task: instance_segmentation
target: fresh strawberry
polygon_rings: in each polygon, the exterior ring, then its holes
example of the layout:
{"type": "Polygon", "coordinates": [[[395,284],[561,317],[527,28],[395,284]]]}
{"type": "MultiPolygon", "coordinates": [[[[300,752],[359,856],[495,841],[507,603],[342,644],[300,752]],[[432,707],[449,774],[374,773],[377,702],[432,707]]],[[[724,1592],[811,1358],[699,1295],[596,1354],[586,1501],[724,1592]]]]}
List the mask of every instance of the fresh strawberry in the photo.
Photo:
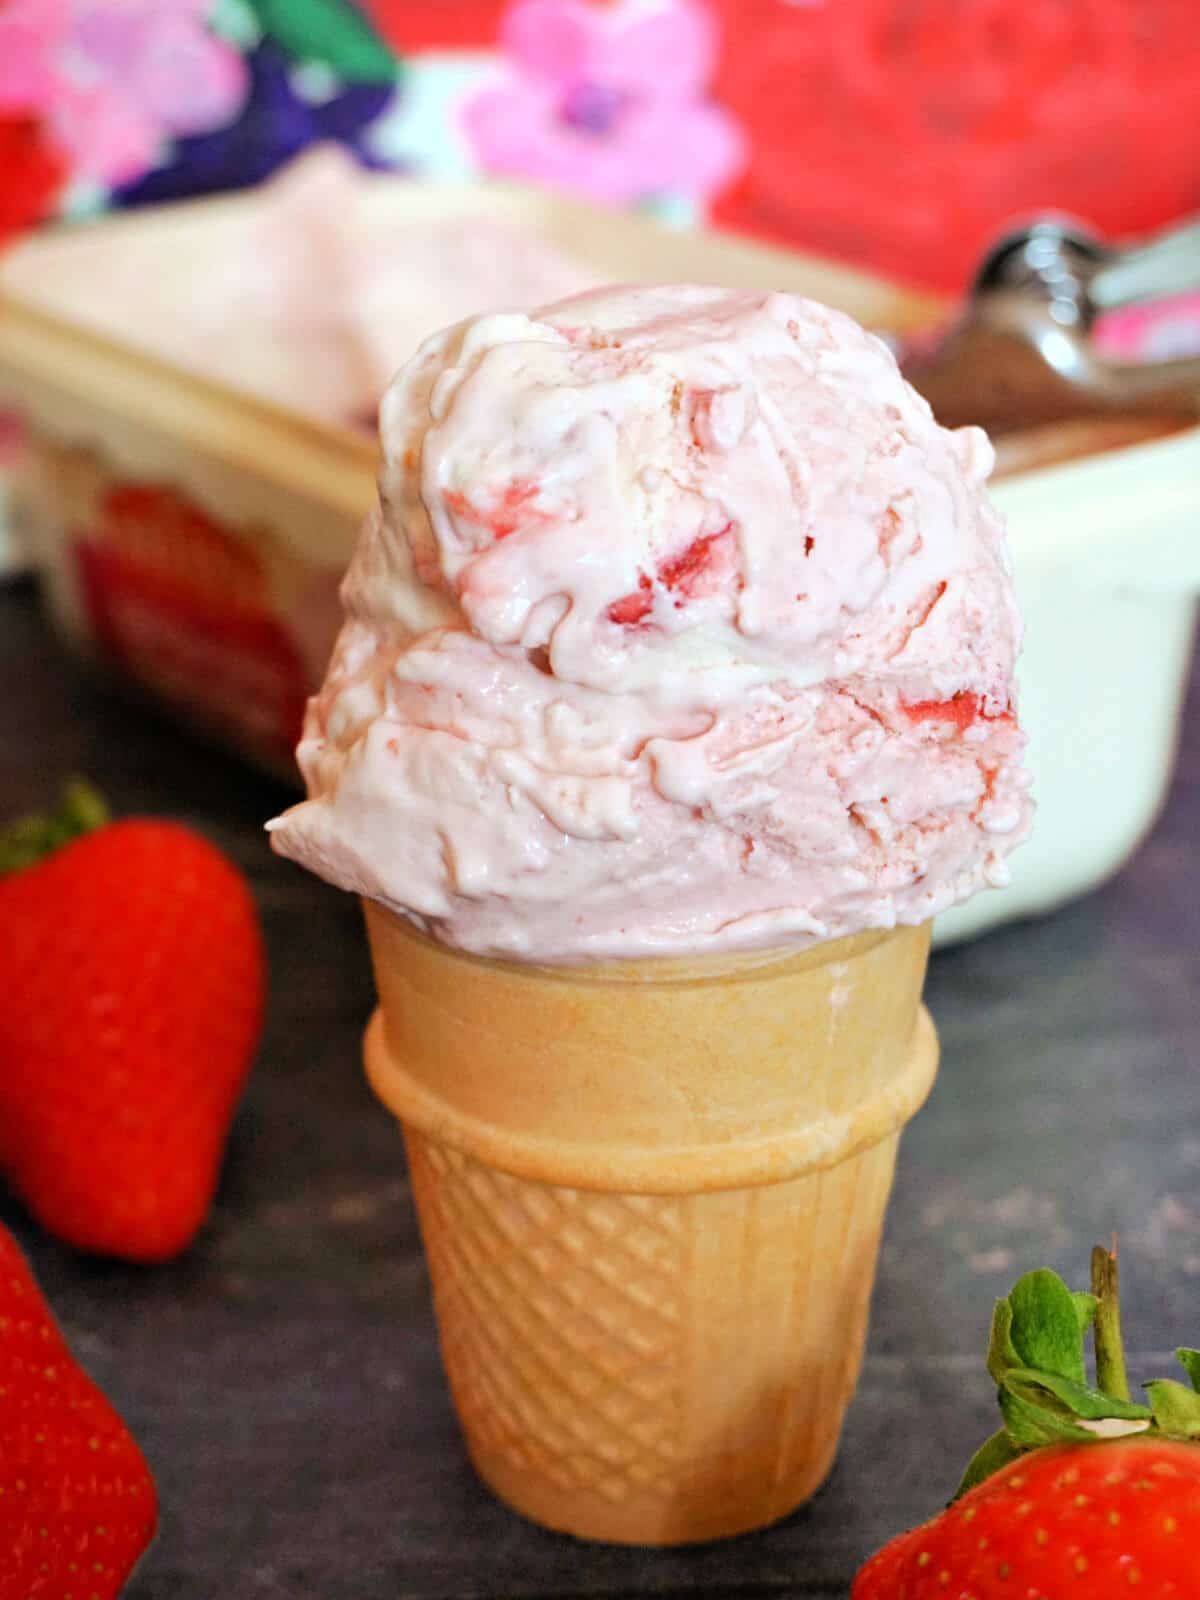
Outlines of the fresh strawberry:
{"type": "Polygon", "coordinates": [[[74,1596],[81,1600],[108,1600],[117,1595],[153,1535],[157,1518],[156,1490],[143,1456],[110,1403],[74,1361],[13,1238],[0,1226],[0,1595],[13,1600],[74,1596]]]}
{"type": "Polygon", "coordinates": [[[259,1037],[264,995],[264,956],[254,903],[244,878],[216,848],[186,827],[153,819],[102,822],[88,793],[76,790],[60,823],[25,823],[0,842],[0,865],[18,865],[0,879],[0,996],[0,1172],[45,1228],[79,1249],[143,1261],[169,1259],[190,1242],[207,1215],[232,1114],[259,1037]]]}
{"type": "Polygon", "coordinates": [[[921,1600],[925,1596],[1012,1600],[1013,1596],[1082,1594],[1093,1600],[1136,1593],[1159,1600],[1191,1600],[1200,1590],[1200,1447],[1161,1439],[1130,1439],[1083,1447],[1068,1445],[1044,1448],[981,1483],[933,1523],[907,1534],[879,1554],[861,1573],[854,1589],[855,1600],[878,1595],[893,1600],[921,1600]]]}
{"type": "Polygon", "coordinates": [[[1093,1293],[1073,1295],[1053,1272],[1028,1273],[995,1308],[987,1367],[997,1384],[1004,1427],[977,1452],[951,1505],[936,1519],[896,1539],[866,1564],[854,1583],[851,1600],[1042,1600],[1074,1594],[1090,1599],[1192,1600],[1200,1594],[1200,1350],[1177,1351],[1190,1385],[1167,1379],[1147,1382],[1148,1406],[1131,1401],[1122,1351],[1115,1256],[1100,1248],[1092,1254],[1093,1293]],[[1090,1386],[1084,1364],[1084,1335],[1094,1326],[1096,1381],[1090,1386]]]}

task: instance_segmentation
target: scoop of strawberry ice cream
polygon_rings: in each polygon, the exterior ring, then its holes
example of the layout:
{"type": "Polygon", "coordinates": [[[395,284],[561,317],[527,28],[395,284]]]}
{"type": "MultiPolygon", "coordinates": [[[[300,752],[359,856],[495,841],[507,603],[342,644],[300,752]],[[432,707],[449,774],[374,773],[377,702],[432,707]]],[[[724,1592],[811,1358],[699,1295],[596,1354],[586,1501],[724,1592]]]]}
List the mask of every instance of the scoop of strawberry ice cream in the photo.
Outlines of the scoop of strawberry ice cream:
{"type": "Polygon", "coordinates": [[[344,887],[377,899],[455,947],[543,964],[788,947],[868,928],[924,921],[985,885],[1006,882],[1005,854],[1026,832],[1030,812],[1011,682],[1019,636],[1001,523],[984,490],[993,452],[980,430],[944,431],[880,342],[843,315],[790,295],[675,286],[594,292],[536,313],[481,316],[431,338],[393,383],[383,406],[381,494],[343,588],[347,620],[297,753],[310,797],[272,824],[274,847],[344,887]]]}

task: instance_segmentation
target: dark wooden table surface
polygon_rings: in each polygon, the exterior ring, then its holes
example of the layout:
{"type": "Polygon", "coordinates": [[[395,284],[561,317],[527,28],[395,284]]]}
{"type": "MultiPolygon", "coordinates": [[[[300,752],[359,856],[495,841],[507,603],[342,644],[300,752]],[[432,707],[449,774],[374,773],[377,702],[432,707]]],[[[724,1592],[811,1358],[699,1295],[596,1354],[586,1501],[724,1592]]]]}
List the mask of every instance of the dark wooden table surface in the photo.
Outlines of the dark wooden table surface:
{"type": "Polygon", "coordinates": [[[1164,817],[1126,871],[1107,888],[1056,914],[936,955],[927,994],[943,1038],[943,1070],[931,1101],[906,1136],[883,1249],[865,1369],[834,1474],[812,1504],[773,1530],[721,1546],[662,1553],[586,1547],[528,1526],[493,1501],[474,1479],[460,1445],[441,1372],[399,1135],[362,1080],[358,1040],[373,997],[355,903],[271,856],[260,824],[287,801],[287,791],[114,697],[70,661],[44,624],[28,585],[0,587],[0,815],[36,805],[63,776],[85,771],[121,809],[167,813],[196,825],[244,865],[260,901],[272,958],[272,1000],[262,1052],[234,1128],[216,1210],[195,1248],[175,1265],[149,1270],[79,1259],[44,1237],[2,1196],[0,1217],[17,1231],[74,1346],[130,1422],[157,1474],[163,1504],[162,1531],[128,1591],[129,1600],[360,1600],[541,1600],[545,1597],[845,1596],[856,1565],[892,1532],[933,1512],[991,1422],[992,1395],[981,1364],[991,1303],[1025,1267],[1046,1263],[1082,1283],[1089,1245],[1120,1227],[1134,1374],[1163,1371],[1173,1345],[1200,1339],[1200,671],[1194,673],[1177,774],[1164,817]]]}

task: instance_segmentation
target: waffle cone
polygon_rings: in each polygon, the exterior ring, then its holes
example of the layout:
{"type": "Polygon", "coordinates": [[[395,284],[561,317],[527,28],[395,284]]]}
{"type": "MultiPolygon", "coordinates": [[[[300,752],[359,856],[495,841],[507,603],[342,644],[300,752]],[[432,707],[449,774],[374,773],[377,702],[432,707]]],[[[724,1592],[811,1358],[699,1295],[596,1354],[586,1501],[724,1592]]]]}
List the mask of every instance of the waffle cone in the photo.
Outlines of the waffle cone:
{"type": "Polygon", "coordinates": [[[475,1467],[501,1498],[537,1522],[581,1537],[640,1544],[684,1543],[733,1535],[777,1520],[810,1496],[828,1472],[860,1364],[875,1263],[900,1130],[927,1095],[937,1066],[936,1036],[921,1003],[929,927],[862,934],[791,954],[550,969],[481,960],[444,949],[375,905],[366,910],[380,1000],[365,1041],[368,1078],[403,1126],[449,1382],[475,1467]]]}

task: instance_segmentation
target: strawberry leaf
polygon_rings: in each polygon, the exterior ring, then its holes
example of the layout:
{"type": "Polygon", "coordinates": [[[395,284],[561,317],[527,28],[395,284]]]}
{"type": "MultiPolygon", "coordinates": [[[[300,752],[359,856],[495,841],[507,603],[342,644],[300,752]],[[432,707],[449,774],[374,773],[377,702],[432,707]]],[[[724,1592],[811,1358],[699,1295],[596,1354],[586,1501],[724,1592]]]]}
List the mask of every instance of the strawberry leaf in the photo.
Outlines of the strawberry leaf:
{"type": "Polygon", "coordinates": [[[1058,1416],[1071,1417],[1089,1421],[1115,1419],[1149,1423],[1153,1415],[1147,1406],[1120,1400],[1056,1374],[1044,1371],[1014,1369],[1005,1375],[1004,1387],[1013,1394],[1058,1416]]]}
{"type": "Polygon", "coordinates": [[[1082,1339],[1095,1322],[1098,1310],[1098,1301],[1096,1295],[1083,1291],[1073,1291],[1071,1296],[1079,1323],[1079,1332],[1082,1339]]]}
{"type": "Polygon", "coordinates": [[[999,1388],[1006,1374],[1010,1369],[1023,1366],[1024,1362],[1014,1346],[1011,1335],[1013,1316],[1011,1300],[1007,1297],[996,1302],[994,1310],[986,1364],[989,1373],[999,1388]]]}
{"type": "Polygon", "coordinates": [[[957,1500],[977,1484],[1018,1459],[1025,1453],[1004,1428],[990,1437],[979,1449],[969,1462],[953,1498],[957,1500]]]}
{"type": "Polygon", "coordinates": [[[1176,1358],[1184,1368],[1195,1391],[1200,1392],[1200,1350],[1183,1347],[1176,1350],[1176,1358]]]}
{"type": "Polygon", "coordinates": [[[1023,1367],[1061,1376],[1082,1387],[1086,1381],[1080,1313],[1073,1295],[1059,1276],[1048,1269],[1040,1269],[1023,1275],[1008,1296],[1012,1311],[1011,1340],[1023,1367]]]}
{"type": "Polygon", "coordinates": [[[999,1402],[1006,1430],[1013,1442],[1022,1449],[1032,1449],[1051,1444],[1090,1441],[1092,1437],[1088,1430],[1078,1425],[1065,1409],[1052,1409],[1039,1401],[1029,1399],[1005,1386],[1000,1392],[999,1402]]]}
{"type": "Polygon", "coordinates": [[[1144,1385],[1152,1405],[1154,1417],[1161,1433],[1169,1437],[1185,1439],[1200,1439],[1200,1393],[1175,1380],[1153,1380],[1144,1385]]]}
{"type": "Polygon", "coordinates": [[[105,824],[109,819],[108,808],[99,793],[83,779],[74,779],[65,785],[59,811],[46,815],[31,815],[18,819],[0,831],[0,875],[20,871],[35,864],[62,846],[105,824]]]}

